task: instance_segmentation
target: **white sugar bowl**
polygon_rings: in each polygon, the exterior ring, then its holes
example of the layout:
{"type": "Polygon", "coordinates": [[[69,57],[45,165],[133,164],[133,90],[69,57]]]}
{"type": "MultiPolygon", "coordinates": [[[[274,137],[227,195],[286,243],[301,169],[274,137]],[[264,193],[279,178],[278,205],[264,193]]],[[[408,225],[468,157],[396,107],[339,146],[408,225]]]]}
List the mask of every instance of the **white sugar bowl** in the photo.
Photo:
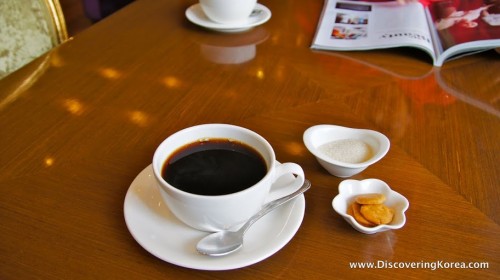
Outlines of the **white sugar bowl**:
{"type": "Polygon", "coordinates": [[[385,156],[390,147],[390,141],[386,136],[379,132],[371,130],[351,128],[334,125],[324,125],[311,126],[304,132],[303,139],[306,147],[316,158],[320,164],[332,175],[343,178],[349,177],[359,173],[385,156]]]}

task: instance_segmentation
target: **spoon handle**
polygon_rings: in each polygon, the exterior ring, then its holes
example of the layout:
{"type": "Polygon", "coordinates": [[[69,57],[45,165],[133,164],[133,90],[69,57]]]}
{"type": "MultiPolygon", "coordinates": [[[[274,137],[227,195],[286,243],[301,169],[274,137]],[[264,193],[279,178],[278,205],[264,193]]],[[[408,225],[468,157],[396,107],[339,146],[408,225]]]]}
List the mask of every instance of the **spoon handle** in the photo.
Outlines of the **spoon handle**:
{"type": "Polygon", "coordinates": [[[276,208],[303,193],[308,190],[312,186],[309,180],[305,179],[303,185],[299,189],[292,193],[288,195],[272,201],[264,205],[261,210],[251,217],[238,231],[243,233],[254,223],[262,217],[276,208]]]}

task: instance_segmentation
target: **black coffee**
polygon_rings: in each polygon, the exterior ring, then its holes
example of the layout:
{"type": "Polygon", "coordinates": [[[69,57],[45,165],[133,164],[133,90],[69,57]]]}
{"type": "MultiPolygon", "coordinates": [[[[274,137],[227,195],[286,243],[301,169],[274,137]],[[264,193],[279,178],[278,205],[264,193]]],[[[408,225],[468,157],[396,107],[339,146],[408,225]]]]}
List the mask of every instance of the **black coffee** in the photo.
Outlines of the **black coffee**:
{"type": "Polygon", "coordinates": [[[177,188],[186,192],[202,195],[223,195],[238,192],[247,188],[255,184],[263,178],[267,172],[267,167],[264,159],[255,149],[243,143],[226,139],[207,139],[209,140],[195,142],[184,146],[175,151],[165,162],[162,169],[162,176],[168,183],[177,188]]]}

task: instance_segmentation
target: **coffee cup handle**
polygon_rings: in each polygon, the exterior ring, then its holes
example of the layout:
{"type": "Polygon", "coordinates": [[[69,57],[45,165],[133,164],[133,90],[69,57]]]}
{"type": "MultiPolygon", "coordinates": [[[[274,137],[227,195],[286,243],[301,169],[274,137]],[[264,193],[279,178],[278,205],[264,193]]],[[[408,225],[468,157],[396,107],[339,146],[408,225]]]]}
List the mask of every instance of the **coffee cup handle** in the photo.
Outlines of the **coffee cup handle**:
{"type": "Polygon", "coordinates": [[[305,180],[305,176],[302,167],[295,163],[289,163],[280,163],[276,165],[276,169],[275,178],[274,182],[266,201],[270,201],[290,194],[300,188],[303,184],[305,180]]]}

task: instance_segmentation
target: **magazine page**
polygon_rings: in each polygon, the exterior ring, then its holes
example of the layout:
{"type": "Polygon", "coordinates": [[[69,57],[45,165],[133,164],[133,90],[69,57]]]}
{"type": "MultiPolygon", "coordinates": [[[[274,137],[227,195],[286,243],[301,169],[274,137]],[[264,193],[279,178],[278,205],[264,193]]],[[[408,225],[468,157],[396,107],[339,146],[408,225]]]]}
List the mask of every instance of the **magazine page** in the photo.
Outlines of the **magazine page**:
{"type": "Polygon", "coordinates": [[[401,4],[396,1],[378,2],[327,0],[324,5],[323,12],[319,22],[316,34],[311,48],[315,49],[336,50],[362,50],[386,48],[403,46],[416,47],[424,50],[434,58],[434,49],[424,7],[421,3],[415,1],[405,4],[401,4]]]}
{"type": "Polygon", "coordinates": [[[429,2],[427,10],[429,21],[433,23],[439,42],[437,51],[439,56],[436,65],[441,66],[444,61],[452,56],[498,47],[500,47],[500,1],[496,0],[433,0],[429,2]]]}

